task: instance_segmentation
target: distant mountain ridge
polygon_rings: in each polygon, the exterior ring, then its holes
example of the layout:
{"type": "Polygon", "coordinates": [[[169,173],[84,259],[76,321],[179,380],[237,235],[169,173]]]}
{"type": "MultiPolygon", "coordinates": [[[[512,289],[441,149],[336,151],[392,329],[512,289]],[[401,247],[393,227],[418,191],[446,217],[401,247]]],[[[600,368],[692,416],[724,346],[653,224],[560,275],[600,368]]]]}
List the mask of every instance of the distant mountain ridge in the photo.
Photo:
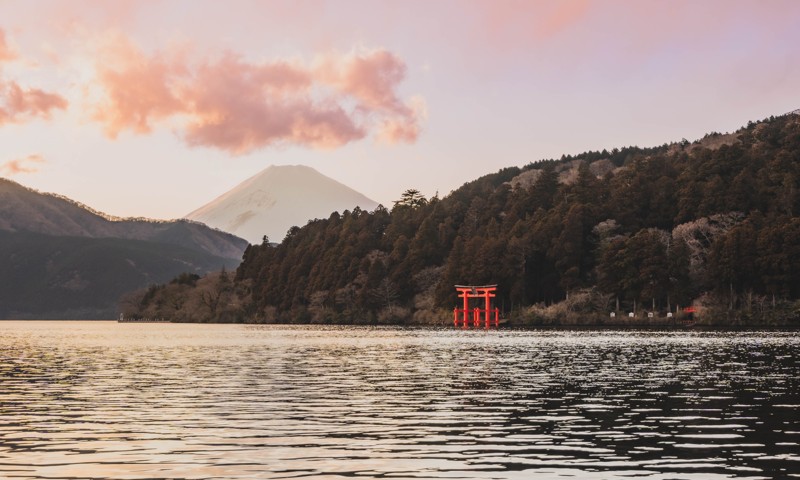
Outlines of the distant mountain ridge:
{"type": "Polygon", "coordinates": [[[298,165],[290,166],[277,166],[273,165],[256,174],[214,200],[186,215],[186,219],[195,220],[242,237],[254,244],[260,244],[264,235],[274,242],[280,242],[292,226],[302,227],[310,220],[327,217],[334,211],[351,210],[357,206],[364,210],[371,210],[378,206],[376,202],[347,186],[322,174],[310,167],[298,165]]]}
{"type": "Polygon", "coordinates": [[[183,273],[202,274],[224,268],[233,269],[240,263],[247,241],[232,235],[189,220],[158,221],[139,218],[124,219],[108,216],[60,195],[40,193],[10,180],[0,178],[0,318],[77,319],[115,318],[120,298],[126,292],[169,280],[183,273]]]}
{"type": "Polygon", "coordinates": [[[33,232],[56,236],[71,236],[95,238],[115,238],[151,241],[175,245],[229,259],[240,259],[247,242],[229,233],[212,229],[202,224],[181,219],[168,221],[139,218],[120,218],[107,215],[61,195],[44,193],[25,187],[8,179],[0,178],[0,230],[11,232],[33,232]]]}

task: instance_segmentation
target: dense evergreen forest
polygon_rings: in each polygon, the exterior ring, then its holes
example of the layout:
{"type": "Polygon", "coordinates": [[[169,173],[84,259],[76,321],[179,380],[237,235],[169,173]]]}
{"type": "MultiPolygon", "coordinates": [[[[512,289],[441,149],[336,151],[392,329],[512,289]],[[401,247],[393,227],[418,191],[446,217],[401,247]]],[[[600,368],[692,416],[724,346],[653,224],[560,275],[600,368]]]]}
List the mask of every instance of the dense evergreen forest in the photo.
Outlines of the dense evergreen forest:
{"type": "Polygon", "coordinates": [[[468,183],[443,198],[425,198],[415,190],[407,190],[390,209],[343,211],[290,230],[280,244],[265,242],[247,248],[239,269],[202,278],[185,275],[171,282],[126,296],[122,308],[130,315],[166,317],[177,321],[222,321],[360,323],[450,323],[456,298],[453,284],[498,284],[497,306],[516,324],[534,325],[608,322],[610,311],[626,312],[616,317],[628,322],[627,312],[635,312],[635,319],[647,318],[648,311],[658,318],[692,303],[703,309],[699,322],[722,324],[800,324],[800,140],[800,115],[790,114],[750,124],[733,134],[708,134],[702,140],[645,148],[632,147],[591,152],[507,168],[468,183]]]}

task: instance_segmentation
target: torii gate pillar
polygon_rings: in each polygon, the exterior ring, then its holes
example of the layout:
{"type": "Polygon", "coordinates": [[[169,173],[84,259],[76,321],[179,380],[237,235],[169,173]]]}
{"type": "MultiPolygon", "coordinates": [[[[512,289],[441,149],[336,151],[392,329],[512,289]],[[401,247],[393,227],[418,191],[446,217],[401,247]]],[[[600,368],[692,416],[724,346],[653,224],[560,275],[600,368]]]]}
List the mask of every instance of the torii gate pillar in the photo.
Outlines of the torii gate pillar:
{"type": "Polygon", "coordinates": [[[480,327],[481,316],[483,316],[484,324],[486,329],[490,328],[491,322],[491,314],[494,313],[494,323],[496,328],[499,324],[499,311],[497,308],[491,309],[491,298],[496,296],[497,285],[475,286],[468,286],[456,285],[455,287],[459,294],[459,298],[463,298],[463,309],[454,308],[454,326],[458,328],[461,319],[461,326],[465,329],[469,328],[469,318],[470,314],[469,303],[469,298],[484,298],[484,308],[474,308],[472,321],[475,327],[480,327]]]}

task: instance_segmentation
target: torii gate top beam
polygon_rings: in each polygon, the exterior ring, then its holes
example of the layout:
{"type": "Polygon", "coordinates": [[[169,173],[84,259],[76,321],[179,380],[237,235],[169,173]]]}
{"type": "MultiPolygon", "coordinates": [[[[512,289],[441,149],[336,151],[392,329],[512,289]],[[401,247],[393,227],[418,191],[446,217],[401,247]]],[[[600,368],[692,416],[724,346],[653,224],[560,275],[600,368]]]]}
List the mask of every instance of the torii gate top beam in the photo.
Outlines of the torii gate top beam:
{"type": "Polygon", "coordinates": [[[460,297],[472,298],[479,297],[495,296],[494,292],[496,291],[498,285],[493,285],[475,286],[455,285],[456,290],[458,291],[460,297]]]}

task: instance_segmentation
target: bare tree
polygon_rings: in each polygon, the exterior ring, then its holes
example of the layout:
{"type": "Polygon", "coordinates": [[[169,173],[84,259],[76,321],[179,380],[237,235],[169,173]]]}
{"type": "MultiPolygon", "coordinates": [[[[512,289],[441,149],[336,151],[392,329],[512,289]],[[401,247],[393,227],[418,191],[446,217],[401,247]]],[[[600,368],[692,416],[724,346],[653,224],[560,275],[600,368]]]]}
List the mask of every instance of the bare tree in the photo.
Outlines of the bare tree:
{"type": "Polygon", "coordinates": [[[373,297],[385,308],[394,306],[399,296],[399,290],[395,283],[388,278],[384,278],[376,288],[372,292],[373,297]]]}
{"type": "Polygon", "coordinates": [[[705,271],[705,266],[713,240],[718,236],[725,233],[731,228],[742,221],[746,216],[740,212],[732,212],[724,214],[718,214],[702,218],[676,226],[672,232],[672,240],[685,242],[690,254],[689,270],[691,278],[696,281],[701,281],[705,271]]]}

